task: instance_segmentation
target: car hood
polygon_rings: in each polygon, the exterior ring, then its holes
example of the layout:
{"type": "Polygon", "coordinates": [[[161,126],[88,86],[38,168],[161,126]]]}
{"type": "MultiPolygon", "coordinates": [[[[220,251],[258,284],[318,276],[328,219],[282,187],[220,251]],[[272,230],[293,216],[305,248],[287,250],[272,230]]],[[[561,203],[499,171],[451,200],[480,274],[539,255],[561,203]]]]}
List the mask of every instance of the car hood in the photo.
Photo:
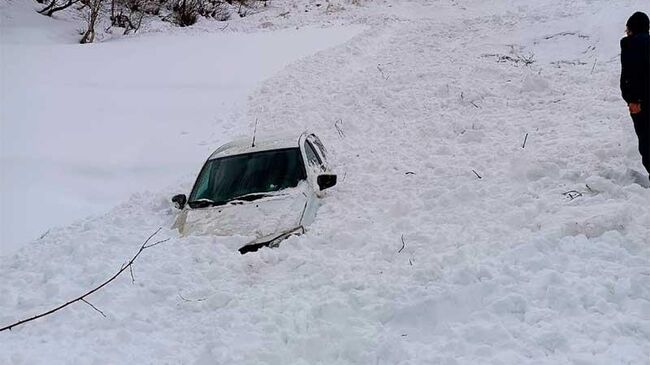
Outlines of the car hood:
{"type": "Polygon", "coordinates": [[[292,230],[301,226],[301,220],[307,201],[306,184],[301,184],[297,187],[283,190],[276,195],[248,202],[237,202],[219,206],[196,209],[186,209],[181,212],[175,225],[182,235],[210,235],[229,236],[233,235],[252,236],[257,239],[292,230]]]}

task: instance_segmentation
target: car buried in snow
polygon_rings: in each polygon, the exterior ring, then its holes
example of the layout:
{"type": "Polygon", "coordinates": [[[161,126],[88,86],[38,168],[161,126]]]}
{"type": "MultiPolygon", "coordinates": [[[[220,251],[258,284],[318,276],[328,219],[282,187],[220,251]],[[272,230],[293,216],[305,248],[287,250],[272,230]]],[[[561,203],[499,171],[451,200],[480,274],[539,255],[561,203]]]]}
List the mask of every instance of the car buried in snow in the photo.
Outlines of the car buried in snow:
{"type": "Polygon", "coordinates": [[[324,191],[337,183],[337,176],[331,173],[327,160],[327,153],[319,138],[311,133],[305,132],[299,135],[257,140],[252,139],[233,141],[222,146],[212,153],[203,166],[188,197],[183,194],[175,195],[172,200],[180,212],[173,227],[178,229],[181,235],[191,234],[228,236],[232,235],[255,236],[254,240],[238,249],[242,254],[253,251],[265,246],[275,247],[286,238],[304,233],[305,229],[314,219],[324,191]]]}

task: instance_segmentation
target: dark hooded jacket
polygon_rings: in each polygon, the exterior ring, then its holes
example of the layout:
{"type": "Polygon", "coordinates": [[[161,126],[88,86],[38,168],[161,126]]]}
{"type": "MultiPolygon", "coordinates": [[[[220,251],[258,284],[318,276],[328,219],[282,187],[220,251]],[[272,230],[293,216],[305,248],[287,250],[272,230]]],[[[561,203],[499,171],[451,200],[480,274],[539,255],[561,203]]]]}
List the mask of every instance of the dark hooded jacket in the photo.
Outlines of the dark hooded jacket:
{"type": "Polygon", "coordinates": [[[642,103],[647,105],[650,98],[650,37],[647,31],[623,38],[620,43],[621,49],[621,60],[622,66],[620,82],[620,87],[623,99],[628,103],[642,103]]]}

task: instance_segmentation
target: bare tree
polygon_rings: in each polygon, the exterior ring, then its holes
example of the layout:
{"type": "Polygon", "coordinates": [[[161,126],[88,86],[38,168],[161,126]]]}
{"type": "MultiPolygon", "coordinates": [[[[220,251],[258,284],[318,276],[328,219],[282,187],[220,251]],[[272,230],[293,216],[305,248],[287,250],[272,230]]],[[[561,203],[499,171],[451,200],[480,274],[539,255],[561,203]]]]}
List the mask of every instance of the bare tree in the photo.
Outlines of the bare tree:
{"type": "Polygon", "coordinates": [[[44,8],[37,12],[39,12],[39,13],[47,16],[51,16],[56,12],[66,9],[71,6],[75,4],[80,2],[82,0],[68,0],[68,1],[58,5],[57,0],[51,0],[51,2],[44,8]]]}
{"type": "Polygon", "coordinates": [[[156,15],[160,12],[161,0],[111,0],[110,19],[111,24],[110,27],[117,27],[124,28],[124,35],[128,34],[131,32],[136,33],[139,29],[146,13],[156,15]]]}
{"type": "Polygon", "coordinates": [[[88,0],[88,7],[87,22],[88,26],[85,33],[80,41],[81,44],[92,43],[95,38],[95,25],[105,0],[88,0]]]}

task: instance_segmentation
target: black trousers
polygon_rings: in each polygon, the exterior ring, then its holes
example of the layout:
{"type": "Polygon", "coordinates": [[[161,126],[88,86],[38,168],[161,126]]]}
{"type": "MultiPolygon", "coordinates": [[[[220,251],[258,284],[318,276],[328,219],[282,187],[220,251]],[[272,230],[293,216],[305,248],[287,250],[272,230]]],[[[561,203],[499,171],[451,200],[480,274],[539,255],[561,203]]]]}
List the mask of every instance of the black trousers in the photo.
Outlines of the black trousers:
{"type": "Polygon", "coordinates": [[[631,114],[634,124],[635,131],[638,137],[639,143],[639,151],[642,157],[642,161],[643,165],[650,175],[650,116],[649,103],[643,103],[641,106],[641,112],[636,114],[631,114]]]}

